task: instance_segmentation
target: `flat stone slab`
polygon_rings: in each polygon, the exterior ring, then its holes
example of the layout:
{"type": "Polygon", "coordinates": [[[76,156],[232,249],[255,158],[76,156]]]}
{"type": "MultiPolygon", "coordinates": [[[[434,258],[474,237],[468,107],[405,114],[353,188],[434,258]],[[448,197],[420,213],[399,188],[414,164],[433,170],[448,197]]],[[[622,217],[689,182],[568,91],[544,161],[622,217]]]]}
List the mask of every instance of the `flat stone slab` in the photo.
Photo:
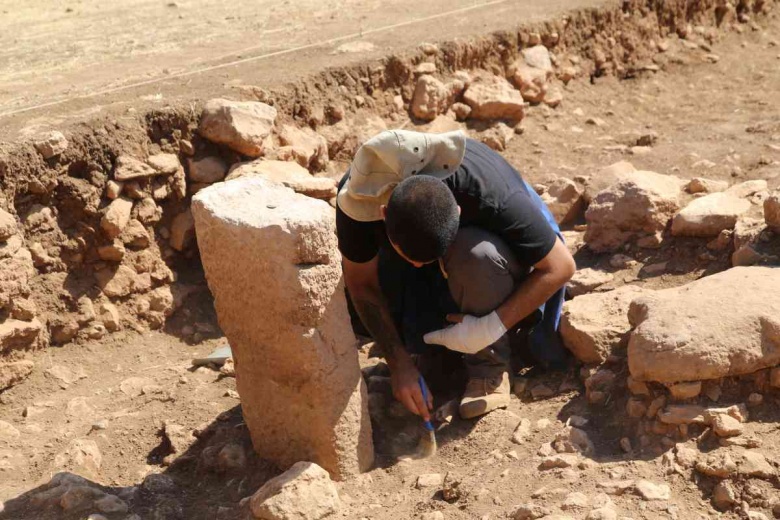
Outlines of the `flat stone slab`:
{"type": "Polygon", "coordinates": [[[629,320],[635,328],[629,339],[628,358],[631,375],[635,380],[668,383],[713,379],[750,373],[780,364],[780,269],[768,267],[736,267],[677,288],[655,292],[632,301],[629,312],[629,320]]]}

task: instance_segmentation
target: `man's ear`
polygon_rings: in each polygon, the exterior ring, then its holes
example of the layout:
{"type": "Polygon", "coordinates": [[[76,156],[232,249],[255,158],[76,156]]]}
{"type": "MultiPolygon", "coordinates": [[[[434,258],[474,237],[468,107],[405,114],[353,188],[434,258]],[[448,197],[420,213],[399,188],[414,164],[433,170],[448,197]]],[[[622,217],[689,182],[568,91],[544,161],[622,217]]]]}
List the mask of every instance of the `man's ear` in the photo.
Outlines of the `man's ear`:
{"type": "Polygon", "coordinates": [[[462,210],[460,206],[458,205],[457,207],[459,217],[461,214],[462,210]]]}
{"type": "Polygon", "coordinates": [[[380,211],[382,218],[382,220],[386,220],[386,214],[387,206],[385,205],[381,205],[380,207],[380,211]]]}

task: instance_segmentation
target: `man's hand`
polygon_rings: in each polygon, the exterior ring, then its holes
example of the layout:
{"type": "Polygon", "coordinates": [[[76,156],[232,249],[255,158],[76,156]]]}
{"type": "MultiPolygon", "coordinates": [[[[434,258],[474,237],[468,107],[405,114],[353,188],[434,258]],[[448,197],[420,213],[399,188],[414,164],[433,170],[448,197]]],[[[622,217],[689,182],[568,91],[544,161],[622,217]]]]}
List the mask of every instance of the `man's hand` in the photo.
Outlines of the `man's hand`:
{"type": "Polygon", "coordinates": [[[430,391],[426,392],[428,397],[427,402],[423,397],[420,385],[420,376],[419,372],[409,357],[408,360],[397,362],[391,369],[391,380],[394,397],[404,405],[408,410],[416,415],[421,416],[425,421],[430,421],[430,412],[433,407],[433,401],[430,391]]]}
{"type": "Polygon", "coordinates": [[[480,351],[494,343],[508,331],[495,311],[485,316],[480,318],[468,315],[448,315],[447,320],[457,323],[455,325],[426,334],[423,339],[428,344],[440,344],[451,350],[469,354],[473,354],[480,351]]]}

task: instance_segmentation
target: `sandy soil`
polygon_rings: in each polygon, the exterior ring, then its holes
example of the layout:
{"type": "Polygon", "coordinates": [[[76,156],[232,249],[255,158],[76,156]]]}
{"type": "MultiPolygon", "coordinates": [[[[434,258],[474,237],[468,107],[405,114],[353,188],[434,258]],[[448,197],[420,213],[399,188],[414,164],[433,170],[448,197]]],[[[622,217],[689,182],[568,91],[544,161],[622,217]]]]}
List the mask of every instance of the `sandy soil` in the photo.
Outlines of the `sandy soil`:
{"type": "Polygon", "coordinates": [[[271,0],[223,2],[212,0],[132,0],[116,4],[93,0],[22,3],[0,0],[0,140],[13,140],[46,127],[80,119],[90,115],[183,99],[203,99],[222,92],[225,84],[235,82],[266,87],[297,79],[328,66],[339,66],[413,47],[424,41],[437,41],[481,34],[489,31],[516,28],[519,24],[556,15],[573,8],[603,5],[611,0],[555,0],[541,4],[530,0],[438,0],[425,2],[357,0],[300,0],[281,2],[271,0]],[[251,60],[215,70],[203,70],[241,60],[251,60]],[[257,57],[295,49],[301,50],[261,59],[257,57]]]}
{"type": "MultiPolygon", "coordinates": [[[[6,509],[23,502],[56,471],[55,457],[75,439],[95,440],[104,460],[93,480],[119,489],[137,486],[149,473],[166,473],[177,485],[175,496],[139,494],[137,509],[143,518],[236,518],[239,501],[277,471],[250,455],[247,431],[241,423],[233,380],[207,368],[192,371],[188,362],[224,342],[218,337],[190,346],[175,337],[181,326],[195,320],[217,327],[207,301],[193,304],[194,316],[177,315],[166,333],[135,334],[127,332],[100,343],[74,345],[37,354],[35,375],[1,396],[0,417],[22,432],[19,438],[0,442],[0,501],[7,501],[6,509]],[[210,424],[209,431],[169,468],[161,464],[170,449],[159,433],[164,420],[199,430],[210,424]],[[242,468],[220,469],[209,462],[215,448],[230,443],[241,445],[249,457],[242,468]],[[139,376],[160,387],[140,396],[122,389],[122,381],[139,376]],[[44,370],[62,366],[77,378],[66,384],[44,370]],[[92,428],[100,419],[108,421],[105,430],[92,428]]],[[[538,400],[513,398],[509,411],[496,412],[478,421],[456,421],[438,434],[442,447],[436,459],[398,463],[397,456],[413,448],[418,420],[400,412],[389,396],[376,416],[385,418],[376,426],[377,468],[363,478],[340,485],[346,518],[417,518],[422,513],[440,509],[447,518],[503,518],[517,504],[535,499],[556,513],[569,492],[578,490],[593,498],[601,481],[618,478],[646,479],[671,485],[670,500],[646,502],[634,495],[612,496],[621,517],[656,519],[739,518],[735,513],[719,514],[708,503],[713,481],[666,474],[660,445],[645,452],[623,452],[618,441],[630,432],[619,397],[603,408],[588,407],[575,369],[565,374],[531,374],[529,388],[543,381],[556,391],[553,397],[538,400]],[[585,428],[597,447],[596,454],[580,469],[538,470],[537,451],[575,414],[590,419],[585,428]],[[419,474],[451,471],[463,479],[464,498],[453,504],[443,501],[436,488],[416,489],[419,474]],[[531,420],[532,432],[523,444],[512,444],[510,435],[521,417],[531,420]]],[[[700,176],[738,181],[764,177],[775,188],[780,180],[780,49],[777,45],[780,23],[776,18],[759,30],[728,34],[710,50],[720,59],[707,58],[708,51],[688,48],[675,39],[665,57],[672,64],[666,71],[620,82],[611,79],[571,83],[558,110],[534,107],[524,124],[525,132],[512,140],[505,155],[533,182],[545,182],[555,175],[587,174],[622,158],[642,168],[687,177],[700,176]],[[624,134],[649,129],[658,133],[659,141],[646,155],[636,156],[604,149],[622,142],[624,134]],[[587,123],[590,116],[604,120],[601,126],[587,123]]],[[[702,259],[705,241],[678,241],[639,259],[646,263],[669,260],[668,271],[659,277],[637,279],[636,271],[620,271],[618,280],[657,287],[675,285],[728,266],[726,259],[702,259]]],[[[760,451],[770,457],[780,444],[775,396],[767,395],[764,404],[752,410],[746,434],[762,439],[760,451]]],[[[749,479],[745,484],[772,501],[777,497],[776,481],[749,479]]],[[[580,252],[579,265],[608,265],[608,258],[580,252]]],[[[57,511],[26,510],[14,518],[57,518],[57,511]]],[[[443,403],[455,389],[439,389],[436,401],[443,403]]],[[[380,361],[363,351],[360,358],[365,366],[380,361]]],[[[572,517],[584,518],[589,509],[566,512],[572,517]]],[[[614,370],[626,371],[619,362],[614,370]]]]}

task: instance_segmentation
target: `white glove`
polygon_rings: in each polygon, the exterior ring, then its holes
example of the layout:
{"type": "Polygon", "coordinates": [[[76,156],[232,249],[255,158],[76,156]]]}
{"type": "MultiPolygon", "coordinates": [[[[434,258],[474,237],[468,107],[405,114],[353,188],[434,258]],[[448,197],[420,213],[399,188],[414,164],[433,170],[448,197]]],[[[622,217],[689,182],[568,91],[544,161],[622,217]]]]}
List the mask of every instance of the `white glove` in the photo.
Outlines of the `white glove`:
{"type": "Polygon", "coordinates": [[[426,344],[437,344],[442,345],[451,350],[467,354],[473,354],[480,351],[494,343],[508,331],[495,311],[481,318],[468,315],[464,316],[462,322],[443,329],[431,332],[425,335],[423,339],[426,344]]]}

